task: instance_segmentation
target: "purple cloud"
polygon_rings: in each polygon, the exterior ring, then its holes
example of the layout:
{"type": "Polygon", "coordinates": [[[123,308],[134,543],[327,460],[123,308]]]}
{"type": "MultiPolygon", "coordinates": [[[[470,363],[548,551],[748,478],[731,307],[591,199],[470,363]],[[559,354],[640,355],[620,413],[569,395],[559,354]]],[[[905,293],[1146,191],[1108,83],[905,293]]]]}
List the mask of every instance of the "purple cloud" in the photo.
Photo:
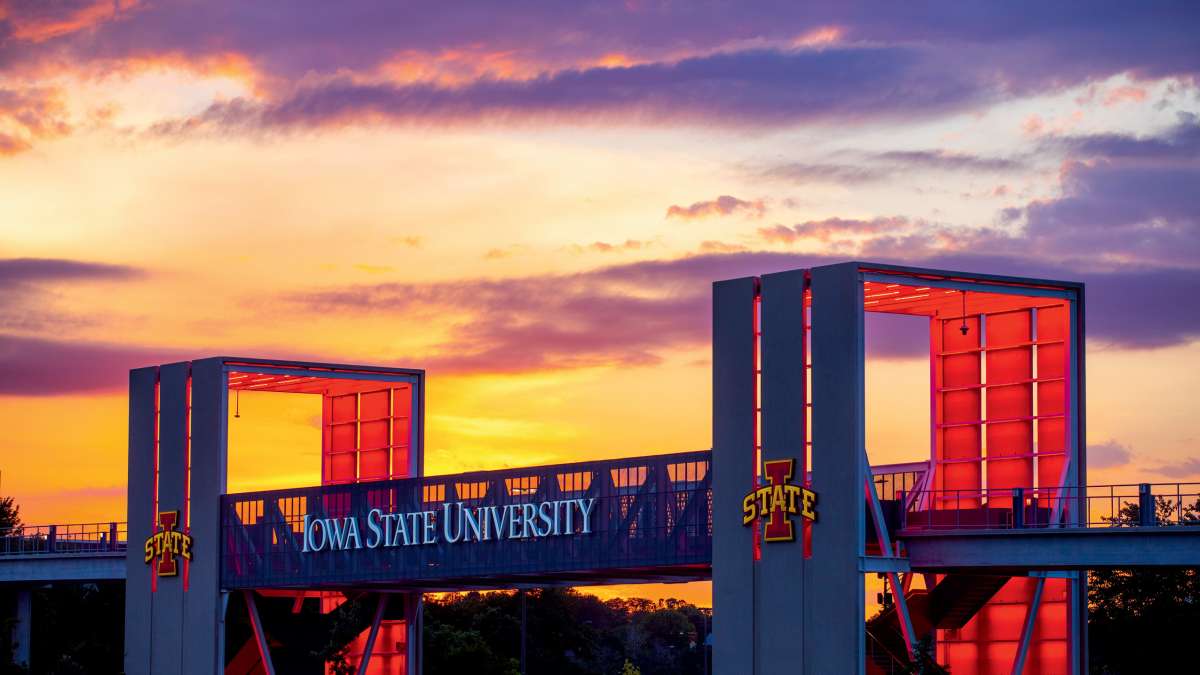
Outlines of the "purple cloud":
{"type": "Polygon", "coordinates": [[[109,391],[118,391],[127,384],[129,369],[180,360],[190,357],[176,349],[152,348],[73,340],[61,341],[45,338],[0,334],[0,395],[25,396],[36,396],[109,391]]]}
{"type": "Polygon", "coordinates": [[[1087,460],[1088,468],[1105,469],[1123,466],[1129,464],[1133,456],[1128,446],[1111,439],[1102,443],[1089,444],[1087,448],[1087,460]]]}
{"type": "Polygon", "coordinates": [[[839,161],[809,163],[801,162],[782,162],[756,167],[745,167],[745,172],[756,177],[792,181],[801,183],[822,182],[845,184],[863,184],[909,175],[914,171],[940,171],[990,173],[1020,169],[1026,165],[1024,158],[992,157],[939,150],[909,150],[872,153],[845,150],[836,155],[853,157],[858,163],[839,161]]]}
{"type": "MultiPolygon", "coordinates": [[[[1181,115],[1179,124],[1160,136],[1141,138],[1110,134],[1055,139],[1049,142],[1070,149],[1074,158],[1064,168],[1062,196],[1030,203],[1020,213],[1026,218],[1026,234],[1035,247],[1094,260],[1193,267],[1200,258],[1200,170],[1200,119],[1193,115],[1181,115]]],[[[1016,213],[1005,213],[1002,217],[1011,220],[1016,213]]]]}
{"type": "Polygon", "coordinates": [[[665,61],[676,55],[747,44],[791,44],[815,33],[831,33],[838,44],[928,44],[942,49],[942,60],[994,64],[982,74],[1009,88],[1057,87],[1127,71],[1144,78],[1194,73],[1200,60],[1193,45],[1199,19],[1193,4],[1169,0],[1132,5],[1076,6],[1030,2],[1003,5],[939,3],[925,13],[914,13],[902,5],[854,2],[797,5],[782,1],[712,5],[699,12],[687,5],[586,2],[567,5],[547,1],[499,5],[493,2],[466,2],[425,7],[391,3],[345,2],[335,8],[323,3],[261,2],[139,3],[131,7],[99,1],[45,2],[18,0],[12,4],[0,30],[0,65],[63,60],[82,62],[174,55],[190,60],[230,52],[244,55],[270,76],[297,79],[305,75],[373,69],[405,50],[426,53],[479,50],[489,53],[509,53],[550,69],[575,67],[608,54],[622,54],[639,61],[665,61]]]}
{"type": "Polygon", "coordinates": [[[128,266],[64,259],[30,258],[0,259],[0,330],[35,331],[60,330],[87,322],[81,318],[55,313],[46,308],[53,300],[46,287],[62,283],[121,281],[132,279],[144,274],[142,270],[128,266]]]}
{"type": "Polygon", "coordinates": [[[65,259],[41,258],[11,258],[0,260],[0,288],[6,285],[30,283],[96,279],[109,280],[120,280],[133,278],[143,273],[136,268],[120,265],[65,259]]]}
{"type": "MultiPolygon", "coordinates": [[[[0,156],[16,154],[31,149],[33,140],[59,137],[69,133],[72,129],[66,120],[66,112],[58,91],[50,88],[29,87],[20,89],[0,88],[0,130],[0,156]]],[[[0,41],[3,37],[3,31],[0,27],[0,41]]]]}
{"type": "Polygon", "coordinates": [[[767,242],[791,244],[799,240],[812,239],[828,243],[836,237],[872,235],[880,235],[891,232],[907,230],[912,225],[908,219],[901,217],[878,217],[870,220],[848,219],[835,217],[817,221],[807,221],[789,227],[777,224],[770,227],[758,228],[758,235],[767,242]]]}
{"type": "Polygon", "coordinates": [[[762,200],[747,201],[728,195],[723,195],[713,200],[696,202],[688,206],[671,205],[666,212],[666,218],[678,218],[687,220],[715,216],[724,216],[740,212],[753,216],[761,216],[765,211],[765,206],[762,200]]]}
{"type": "Polygon", "coordinates": [[[919,47],[858,47],[791,51],[763,50],[720,53],[673,62],[563,70],[526,80],[480,79],[464,85],[367,83],[343,76],[293,88],[266,102],[239,98],[215,103],[197,116],[155,124],[154,133],[166,135],[200,131],[255,131],[314,127],[362,122],[453,124],[467,122],[557,121],[586,123],[618,116],[653,123],[698,123],[737,127],[789,125],[805,122],[854,122],[872,119],[902,119],[949,112],[991,98],[997,93],[994,87],[950,66],[919,47]]]}
{"type": "MultiPolygon", "coordinates": [[[[285,296],[284,301],[303,310],[326,314],[401,313],[415,317],[436,313],[462,315],[436,353],[406,359],[424,364],[432,372],[507,372],[610,365],[636,366],[657,364],[670,349],[705,347],[710,335],[711,281],[838,262],[845,258],[756,251],[700,255],[611,266],[573,275],[547,275],[498,280],[479,279],[427,284],[383,284],[324,289],[285,296]]],[[[1065,267],[1060,263],[1032,261],[1029,256],[958,252],[931,256],[885,258],[885,262],[989,273],[1082,280],[1089,285],[1087,335],[1094,340],[1133,349],[1174,345],[1200,337],[1200,316],[1185,311],[1159,312],[1158,307],[1175,306],[1200,293],[1200,270],[1138,269],[1111,271],[1065,267]]],[[[869,320],[869,354],[876,358],[920,357],[927,353],[928,343],[923,322],[872,316],[869,320]]]]}

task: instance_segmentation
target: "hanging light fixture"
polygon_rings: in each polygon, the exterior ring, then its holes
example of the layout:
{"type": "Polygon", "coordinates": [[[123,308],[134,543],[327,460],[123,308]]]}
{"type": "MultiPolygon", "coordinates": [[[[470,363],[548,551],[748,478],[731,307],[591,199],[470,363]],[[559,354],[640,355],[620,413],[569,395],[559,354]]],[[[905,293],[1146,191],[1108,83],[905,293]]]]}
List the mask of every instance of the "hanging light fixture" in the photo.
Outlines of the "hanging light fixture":
{"type": "Polygon", "coordinates": [[[966,309],[966,302],[967,292],[964,290],[961,291],[962,297],[962,322],[959,330],[964,337],[968,334],[969,330],[966,319],[967,318],[966,309]]]}
{"type": "Polygon", "coordinates": [[[235,418],[240,418],[240,388],[235,391],[235,418]]]}

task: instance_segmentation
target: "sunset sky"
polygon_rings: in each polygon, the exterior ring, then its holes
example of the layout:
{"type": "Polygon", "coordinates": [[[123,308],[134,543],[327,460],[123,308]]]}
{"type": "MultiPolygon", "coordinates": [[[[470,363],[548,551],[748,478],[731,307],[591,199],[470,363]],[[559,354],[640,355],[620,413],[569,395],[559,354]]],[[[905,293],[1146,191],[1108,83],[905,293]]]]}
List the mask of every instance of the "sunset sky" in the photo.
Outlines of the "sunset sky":
{"type": "MultiPolygon", "coordinates": [[[[426,368],[429,375],[427,469],[439,472],[709,448],[710,439],[710,281],[854,258],[1088,282],[1088,432],[1092,483],[1200,479],[1196,392],[1200,382],[1200,10],[1195,3],[929,5],[923,13],[902,3],[731,3],[587,2],[438,3],[422,9],[394,3],[0,1],[0,493],[16,496],[26,522],[82,522],[124,517],[128,368],[219,353],[426,368]]],[[[247,395],[231,428],[231,490],[318,482],[319,408],[305,397],[247,395]]],[[[878,324],[870,341],[870,388],[872,461],[928,458],[928,368],[921,341],[887,340],[888,324],[878,324]]]]}

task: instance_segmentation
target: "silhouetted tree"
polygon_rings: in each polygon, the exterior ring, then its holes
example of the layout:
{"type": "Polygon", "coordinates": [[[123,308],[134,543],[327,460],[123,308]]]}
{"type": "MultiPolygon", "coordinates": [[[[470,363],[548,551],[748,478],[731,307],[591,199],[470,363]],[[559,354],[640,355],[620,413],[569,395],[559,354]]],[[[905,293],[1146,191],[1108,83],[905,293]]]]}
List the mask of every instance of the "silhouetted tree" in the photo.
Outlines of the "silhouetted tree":
{"type": "MultiPolygon", "coordinates": [[[[1200,625],[1200,570],[1193,568],[1140,568],[1123,570],[1096,570],[1089,574],[1089,652],[1090,670],[1095,673],[1185,672],[1184,663],[1192,662],[1196,627],[1200,625]]],[[[1190,505],[1159,496],[1155,503],[1158,522],[1165,526],[1200,526],[1200,500],[1190,505]]],[[[1140,510],[1136,502],[1123,506],[1112,520],[1115,525],[1131,525],[1139,522],[1140,510]]]]}
{"type": "MultiPolygon", "coordinates": [[[[527,671],[532,675],[547,673],[570,675],[613,675],[631,669],[644,675],[703,673],[703,640],[709,611],[678,600],[617,599],[606,601],[568,589],[543,589],[527,592],[527,671]]],[[[518,598],[513,592],[455,594],[426,600],[424,620],[424,670],[431,674],[470,672],[480,674],[510,675],[518,670],[520,630],[518,598]]]]}
{"type": "Polygon", "coordinates": [[[19,512],[19,506],[15,504],[13,497],[4,497],[0,499],[0,535],[6,530],[12,530],[19,529],[22,524],[19,512]]]}

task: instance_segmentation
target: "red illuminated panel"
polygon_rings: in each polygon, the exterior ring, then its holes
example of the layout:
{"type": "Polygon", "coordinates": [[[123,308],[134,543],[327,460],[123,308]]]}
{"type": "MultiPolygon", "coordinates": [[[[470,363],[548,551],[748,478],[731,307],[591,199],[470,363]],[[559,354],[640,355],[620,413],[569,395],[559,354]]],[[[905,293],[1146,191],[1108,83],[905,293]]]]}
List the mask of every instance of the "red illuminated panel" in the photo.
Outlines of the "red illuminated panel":
{"type": "Polygon", "coordinates": [[[1033,428],[1032,375],[1033,371],[1032,348],[1032,314],[1028,309],[987,315],[985,319],[986,347],[986,437],[987,485],[991,498],[1003,497],[994,488],[1033,487],[1033,428]]]}
{"type": "Polygon", "coordinates": [[[387,479],[389,475],[390,444],[389,439],[391,389],[359,394],[359,469],[358,480],[362,481],[387,479]]]}
{"type": "Polygon", "coordinates": [[[933,349],[935,388],[934,432],[937,488],[941,490],[963,490],[962,494],[944,495],[935,508],[966,508],[979,505],[976,493],[982,485],[981,383],[980,322],[978,317],[957,318],[934,321],[933,349]],[[967,330],[965,335],[961,329],[965,324],[967,330]]]}
{"type": "Polygon", "coordinates": [[[1068,356],[1069,317],[1067,304],[1037,309],[1037,367],[1038,389],[1037,398],[1038,420],[1037,436],[1039,457],[1038,472],[1038,483],[1041,488],[1056,488],[1060,482],[1068,448],[1066,414],[1069,409],[1069,391],[1066,384],[1068,356]]]}
{"type": "Polygon", "coordinates": [[[323,485],[411,477],[413,389],[408,383],[395,386],[378,390],[325,396],[323,410],[323,454],[322,477],[323,485]]]}
{"type": "MultiPolygon", "coordinates": [[[[405,620],[382,620],[366,673],[373,675],[393,675],[406,673],[407,628],[405,620]]],[[[368,628],[350,644],[347,659],[357,673],[369,634],[368,628]]],[[[328,674],[334,672],[327,667],[328,674]]]]}
{"type": "MultiPolygon", "coordinates": [[[[381,624],[366,672],[375,675],[396,675],[406,673],[407,633],[407,625],[403,619],[384,619],[381,624]]],[[[357,673],[371,629],[367,628],[348,645],[347,660],[357,673]]],[[[336,609],[346,600],[342,594],[326,592],[321,594],[321,613],[326,614],[336,609]]],[[[326,673],[332,674],[334,670],[327,664],[326,673]]],[[[399,598],[393,598],[393,602],[399,602],[399,598]]]]}
{"type": "MultiPolygon", "coordinates": [[[[1011,580],[961,629],[938,631],[938,661],[948,666],[954,675],[1008,675],[1012,670],[1036,579],[1017,577],[1011,580]]],[[[1068,635],[1068,581],[1059,579],[1047,579],[1026,659],[1025,674],[1050,675],[1068,672],[1068,635]]]]}
{"type": "Polygon", "coordinates": [[[412,475],[411,464],[412,410],[412,390],[410,385],[404,384],[398,386],[392,390],[391,446],[392,452],[391,477],[396,478],[408,477],[412,475]]]}

